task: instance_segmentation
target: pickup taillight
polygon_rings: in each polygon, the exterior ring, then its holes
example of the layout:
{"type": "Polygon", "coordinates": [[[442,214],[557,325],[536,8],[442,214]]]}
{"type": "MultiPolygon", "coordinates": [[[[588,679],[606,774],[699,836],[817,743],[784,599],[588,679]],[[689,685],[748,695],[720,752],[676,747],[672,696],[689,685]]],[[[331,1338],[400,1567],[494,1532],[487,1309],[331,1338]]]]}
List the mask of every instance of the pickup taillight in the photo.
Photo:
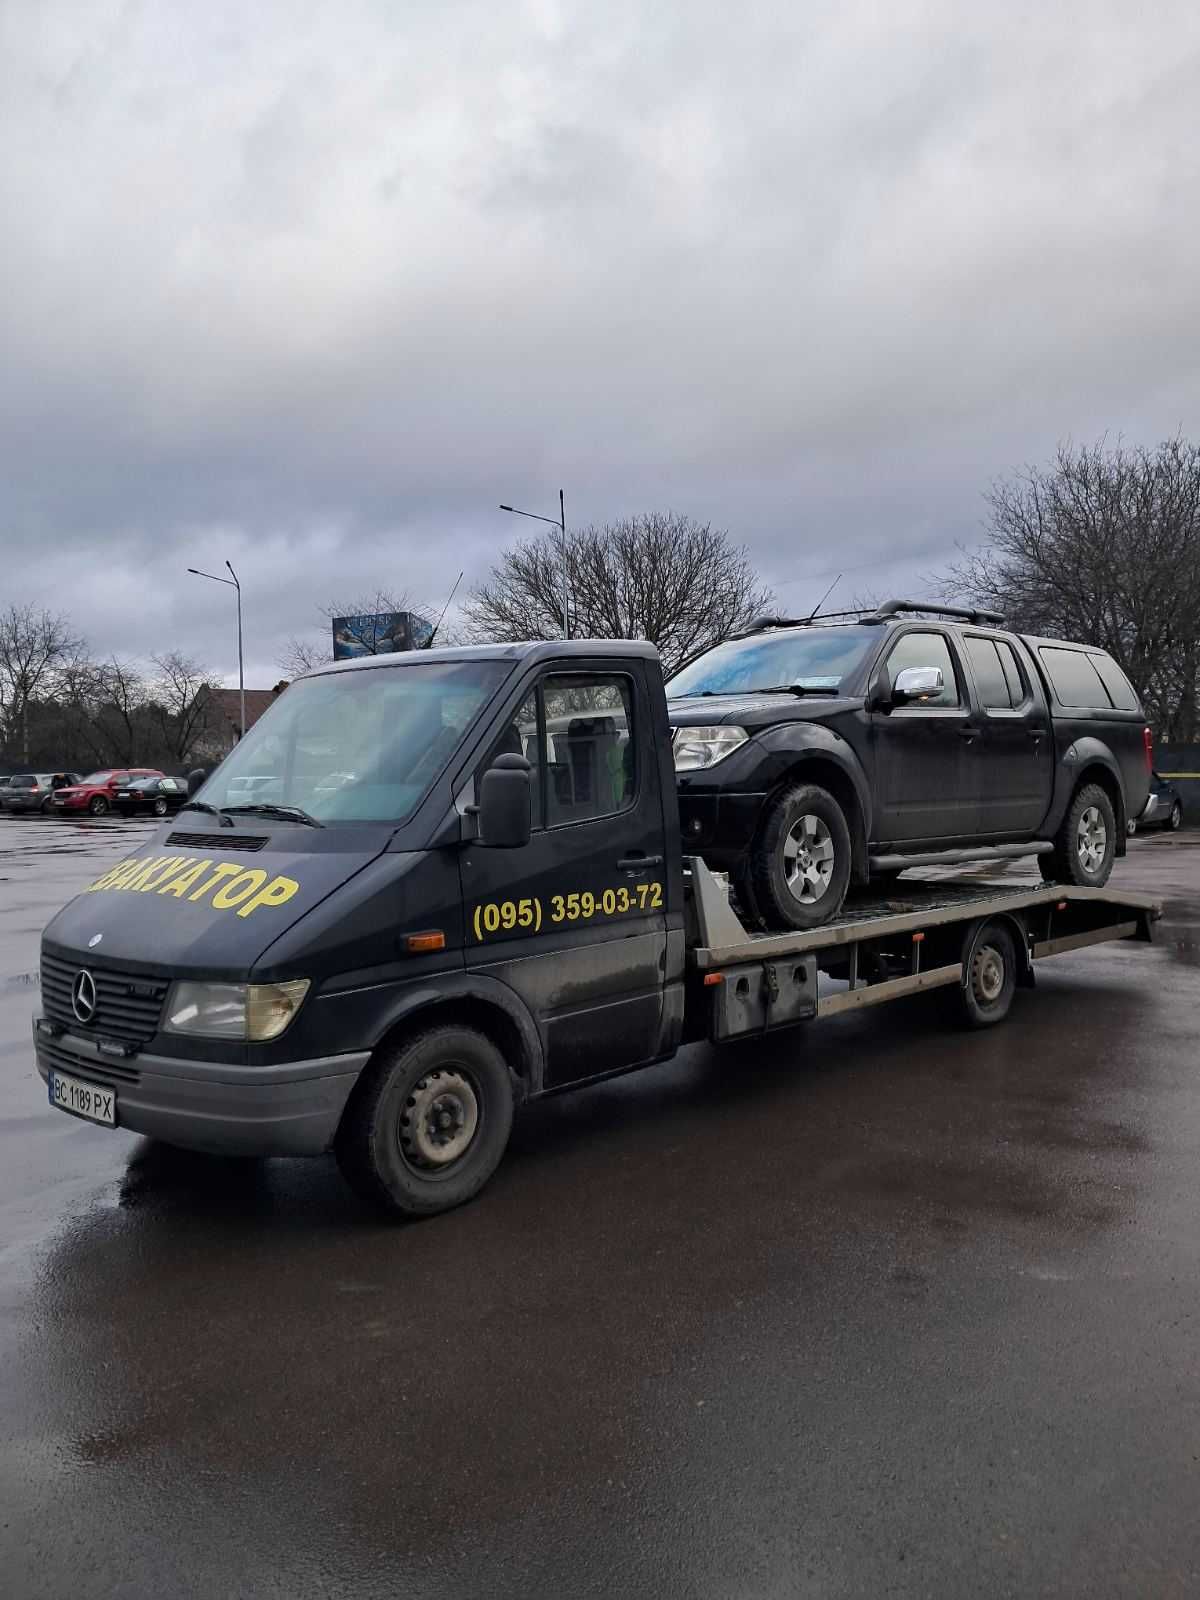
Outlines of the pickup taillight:
{"type": "Polygon", "coordinates": [[[1145,726],[1143,731],[1145,759],[1148,772],[1152,772],[1153,768],[1153,745],[1152,732],[1149,726],[1145,726]]]}

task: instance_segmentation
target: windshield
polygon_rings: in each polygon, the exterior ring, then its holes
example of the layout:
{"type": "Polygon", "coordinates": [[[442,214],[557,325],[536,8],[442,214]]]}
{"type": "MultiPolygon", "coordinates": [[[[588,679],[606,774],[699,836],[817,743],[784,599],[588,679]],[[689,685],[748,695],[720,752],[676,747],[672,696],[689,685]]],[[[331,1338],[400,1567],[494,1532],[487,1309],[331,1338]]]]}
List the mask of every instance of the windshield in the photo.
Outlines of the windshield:
{"type": "Polygon", "coordinates": [[[89,774],[81,780],[81,786],[105,786],[113,775],[110,769],[89,774]]]}
{"type": "Polygon", "coordinates": [[[331,673],[296,681],[248,732],[196,794],[196,799],[220,808],[263,805],[297,807],[324,822],[400,822],[412,813],[453,753],[474,716],[510,668],[508,662],[488,661],[445,661],[331,673]]]}
{"type": "Polygon", "coordinates": [[[729,641],[712,649],[672,678],[665,689],[669,698],[714,694],[742,693],[756,690],[798,687],[838,694],[846,676],[859,667],[867,653],[881,638],[879,627],[852,625],[792,628],[729,641]]]}

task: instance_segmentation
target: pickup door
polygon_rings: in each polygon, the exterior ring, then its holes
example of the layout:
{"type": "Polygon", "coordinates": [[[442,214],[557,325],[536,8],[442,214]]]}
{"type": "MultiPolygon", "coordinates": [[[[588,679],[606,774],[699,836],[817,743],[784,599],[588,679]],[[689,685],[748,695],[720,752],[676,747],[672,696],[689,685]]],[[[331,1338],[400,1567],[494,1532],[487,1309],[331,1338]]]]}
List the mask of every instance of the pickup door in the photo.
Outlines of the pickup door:
{"type": "Polygon", "coordinates": [[[998,635],[965,632],[962,636],[975,690],[972,726],[978,735],[974,743],[979,811],[976,831],[983,835],[1035,835],[1050,807],[1053,779],[1053,745],[1048,712],[1041,686],[1010,641],[998,635]]]}
{"type": "Polygon", "coordinates": [[[595,662],[575,658],[547,666],[522,684],[497,720],[489,751],[475,779],[501,754],[524,754],[534,770],[533,833],[527,846],[509,849],[468,844],[460,856],[467,945],[466,968],[499,980],[519,994],[541,1030],[546,1058],[545,1087],[555,1087],[648,1061],[662,1052],[668,880],[659,759],[643,661],[636,659],[595,662]]]}
{"type": "Polygon", "coordinates": [[[943,689],[920,702],[874,712],[871,719],[876,766],[877,812],[874,837],[879,843],[909,845],[967,837],[978,832],[979,774],[978,739],[955,644],[946,630],[928,624],[896,632],[881,662],[891,684],[906,667],[937,667],[943,674],[943,689]]]}

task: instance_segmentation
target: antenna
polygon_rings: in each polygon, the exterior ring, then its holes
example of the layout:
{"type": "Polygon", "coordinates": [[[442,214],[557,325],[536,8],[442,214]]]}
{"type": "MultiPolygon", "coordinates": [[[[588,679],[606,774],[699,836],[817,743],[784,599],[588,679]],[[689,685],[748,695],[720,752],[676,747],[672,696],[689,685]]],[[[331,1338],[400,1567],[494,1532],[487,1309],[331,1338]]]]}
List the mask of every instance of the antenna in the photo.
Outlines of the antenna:
{"type": "Polygon", "coordinates": [[[440,613],[438,620],[430,634],[428,639],[422,648],[431,649],[435,638],[450,604],[464,574],[461,570],[440,613]]]}
{"type": "Polygon", "coordinates": [[[827,589],[809,615],[807,620],[812,621],[816,617],[822,606],[828,598],[837,584],[842,579],[843,574],[839,573],[827,589]]]}

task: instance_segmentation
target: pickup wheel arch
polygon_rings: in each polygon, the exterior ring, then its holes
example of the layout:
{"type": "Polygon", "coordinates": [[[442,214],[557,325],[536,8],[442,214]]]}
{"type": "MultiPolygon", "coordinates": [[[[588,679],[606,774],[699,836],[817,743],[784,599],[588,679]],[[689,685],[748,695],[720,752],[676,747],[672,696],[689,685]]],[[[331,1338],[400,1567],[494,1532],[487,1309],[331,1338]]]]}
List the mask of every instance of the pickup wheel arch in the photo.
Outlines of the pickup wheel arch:
{"type": "Polygon", "coordinates": [[[397,1004],[386,1016],[372,1044],[373,1057],[383,1050],[394,1048],[404,1037],[443,1024],[455,1024],[474,1029],[489,1039],[502,1053],[513,1079],[514,1098],[518,1103],[541,1091],[544,1075],[544,1053],[541,1037],[531,1014],[513,991],[499,981],[479,975],[456,974],[397,996],[397,1004]]]}
{"type": "Polygon", "coordinates": [[[837,801],[845,816],[851,839],[851,882],[864,885],[868,877],[868,859],[867,844],[870,821],[870,798],[865,781],[844,762],[818,748],[811,751],[797,754],[763,801],[763,816],[783,792],[799,783],[812,783],[827,790],[837,801]]]}
{"type": "Polygon", "coordinates": [[[1063,809],[1056,821],[1061,821],[1081,788],[1092,783],[1099,785],[1106,793],[1112,805],[1116,824],[1116,855],[1121,856],[1126,853],[1126,828],[1127,820],[1123,781],[1116,761],[1104,745],[1096,739],[1079,740],[1073,747],[1080,759],[1068,769],[1072,780],[1064,796],[1063,809]]]}

